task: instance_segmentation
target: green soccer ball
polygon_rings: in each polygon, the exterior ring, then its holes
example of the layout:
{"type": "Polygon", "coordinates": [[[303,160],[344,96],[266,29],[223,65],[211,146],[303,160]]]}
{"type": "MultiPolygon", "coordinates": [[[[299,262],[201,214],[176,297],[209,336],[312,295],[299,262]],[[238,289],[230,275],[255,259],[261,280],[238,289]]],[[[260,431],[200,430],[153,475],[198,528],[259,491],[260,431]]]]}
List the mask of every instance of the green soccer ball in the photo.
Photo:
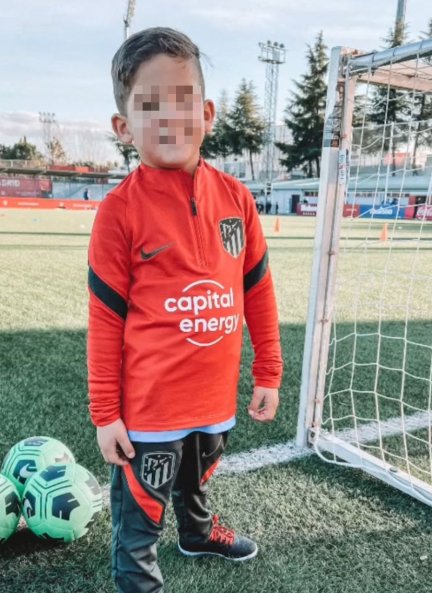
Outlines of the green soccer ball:
{"type": "Polygon", "coordinates": [[[75,461],[72,453],[64,444],[57,440],[49,437],[41,436],[34,436],[23,440],[14,445],[10,450],[4,460],[0,471],[10,479],[17,489],[21,497],[28,480],[37,472],[52,464],[59,463],[67,463],[75,461]]]}
{"type": "Polygon", "coordinates": [[[34,475],[28,482],[24,491],[22,508],[25,519],[29,528],[40,538],[71,542],[85,535],[88,531],[96,516],[102,510],[102,492],[96,479],[88,470],[76,463],[51,465],[34,475]]]}
{"type": "Polygon", "coordinates": [[[0,544],[4,543],[12,534],[16,531],[21,513],[21,509],[20,498],[17,490],[11,481],[5,475],[0,475],[0,544]]]}

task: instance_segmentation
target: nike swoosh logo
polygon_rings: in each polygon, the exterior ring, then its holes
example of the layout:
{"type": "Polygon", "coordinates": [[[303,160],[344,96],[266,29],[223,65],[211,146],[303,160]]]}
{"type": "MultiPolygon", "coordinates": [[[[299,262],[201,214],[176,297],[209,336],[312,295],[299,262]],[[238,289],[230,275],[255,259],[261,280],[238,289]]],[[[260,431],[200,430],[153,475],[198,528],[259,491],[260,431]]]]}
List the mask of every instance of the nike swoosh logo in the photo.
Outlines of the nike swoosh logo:
{"type": "Polygon", "coordinates": [[[28,468],[30,464],[26,464],[21,468],[19,472],[19,476],[25,480],[33,476],[34,475],[34,471],[28,471],[27,467],[28,468]]]}
{"type": "Polygon", "coordinates": [[[54,463],[67,463],[70,461],[71,461],[69,456],[66,452],[60,457],[55,458],[54,463]]]}
{"type": "Polygon", "coordinates": [[[153,251],[146,253],[141,247],[141,256],[144,261],[148,260],[154,257],[160,253],[161,252],[172,246],[172,242],[171,244],[164,245],[153,251]]]}
{"type": "Polygon", "coordinates": [[[207,453],[203,452],[202,455],[202,459],[206,459],[213,456],[214,454],[218,452],[222,443],[222,437],[220,437],[220,439],[215,449],[211,453],[207,453]]]}
{"type": "Polygon", "coordinates": [[[24,514],[28,519],[33,513],[33,509],[31,503],[27,500],[29,499],[25,499],[23,507],[24,514]]]}

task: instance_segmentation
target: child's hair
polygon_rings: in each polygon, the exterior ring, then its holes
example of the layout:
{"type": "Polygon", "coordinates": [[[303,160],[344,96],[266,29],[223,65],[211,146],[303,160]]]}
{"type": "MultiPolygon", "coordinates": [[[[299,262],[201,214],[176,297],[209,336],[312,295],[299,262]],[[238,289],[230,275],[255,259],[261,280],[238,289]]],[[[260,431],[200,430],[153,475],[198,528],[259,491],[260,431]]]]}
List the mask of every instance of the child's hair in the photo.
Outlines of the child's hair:
{"type": "Polygon", "coordinates": [[[122,115],[126,115],[126,105],[136,72],[141,64],[160,54],[186,59],[193,59],[196,65],[202,90],[203,98],[205,95],[203,74],[200,62],[200,52],[198,47],[183,33],[167,27],[155,27],[146,29],[134,34],[124,42],[113,57],[111,72],[115,99],[118,110],[122,115]]]}

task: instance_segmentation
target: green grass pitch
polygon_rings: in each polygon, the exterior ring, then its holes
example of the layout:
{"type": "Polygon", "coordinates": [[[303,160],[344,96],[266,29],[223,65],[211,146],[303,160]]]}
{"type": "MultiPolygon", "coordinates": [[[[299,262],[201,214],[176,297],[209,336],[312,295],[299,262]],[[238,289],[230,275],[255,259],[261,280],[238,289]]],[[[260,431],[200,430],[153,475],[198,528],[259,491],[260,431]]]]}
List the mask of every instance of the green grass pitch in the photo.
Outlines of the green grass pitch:
{"type": "MultiPolygon", "coordinates": [[[[173,515],[170,510],[158,553],[169,593],[430,593],[432,562],[431,509],[358,472],[325,464],[313,456],[288,464],[283,464],[244,474],[216,477],[210,486],[211,506],[227,522],[258,540],[261,552],[256,560],[237,566],[220,560],[189,560],[176,553],[173,515]]],[[[97,449],[94,432],[87,415],[86,375],[85,360],[87,247],[94,213],[88,212],[2,210],[0,214],[0,319],[1,329],[0,352],[0,459],[16,441],[31,435],[46,434],[64,441],[73,451],[78,462],[92,471],[104,485],[108,480],[108,470],[97,449]]],[[[274,217],[263,217],[278,298],[285,365],[280,411],[274,424],[260,427],[250,422],[245,411],[251,394],[251,347],[246,335],[239,392],[238,425],[231,435],[228,454],[292,439],[295,435],[315,220],[304,218],[281,218],[281,233],[274,233],[274,217]]],[[[109,567],[110,541],[109,510],[105,510],[88,536],[66,547],[37,540],[23,529],[0,549],[0,593],[114,593],[109,567]]],[[[362,260],[359,255],[367,231],[378,240],[370,245],[369,263],[379,272],[385,265],[385,251],[378,241],[382,223],[358,222],[349,241],[344,243],[345,254],[340,263],[348,278],[362,260]]],[[[429,307],[412,310],[412,337],[431,345],[432,314],[429,307]]],[[[393,248],[400,253],[399,266],[408,267],[414,251],[410,239],[414,225],[398,224],[393,248]]],[[[349,282],[341,288],[341,332],[351,333],[352,287],[349,282]]],[[[424,230],[418,266],[431,279],[432,225],[424,230]]],[[[404,325],[405,311],[396,307],[382,329],[397,336],[404,325]]],[[[382,418],[398,415],[401,409],[385,396],[380,403],[382,418]]],[[[416,284],[416,302],[430,303],[430,281],[416,284]]],[[[373,315],[366,307],[360,314],[356,331],[367,333],[373,315]]],[[[364,338],[358,355],[372,359],[376,354],[376,342],[364,338]]],[[[414,405],[425,406],[424,393],[413,384],[407,396],[414,405]]],[[[341,417],[340,428],[352,425],[345,416],[346,401],[335,400],[335,414],[341,417]]],[[[369,419],[374,402],[365,397],[358,401],[358,412],[369,419]]],[[[393,393],[395,377],[383,374],[380,392],[393,393]]],[[[386,297],[396,300],[405,287],[393,282],[386,297]]],[[[413,354],[410,368],[420,375],[425,363],[413,354]]],[[[371,379],[368,370],[360,368],[359,381],[366,385],[371,379]]],[[[383,359],[398,360],[400,353],[396,345],[383,359]]],[[[420,465],[426,453],[414,446],[412,453],[420,465]]],[[[369,287],[369,301],[380,290],[378,285],[369,287]]],[[[344,378],[335,373],[335,382],[344,378]]]]}

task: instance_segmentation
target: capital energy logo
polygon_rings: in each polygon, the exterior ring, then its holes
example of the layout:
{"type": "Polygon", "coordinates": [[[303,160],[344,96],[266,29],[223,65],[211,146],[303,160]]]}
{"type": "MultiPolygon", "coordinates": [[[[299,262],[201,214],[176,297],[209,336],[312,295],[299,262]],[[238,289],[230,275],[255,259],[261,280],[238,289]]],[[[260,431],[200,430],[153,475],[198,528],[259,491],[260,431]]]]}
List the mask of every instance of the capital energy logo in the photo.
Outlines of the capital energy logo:
{"type": "Polygon", "coordinates": [[[200,347],[208,347],[220,342],[226,336],[236,331],[239,325],[240,313],[235,313],[234,294],[233,288],[226,288],[220,283],[213,280],[201,280],[192,283],[185,287],[180,296],[167,298],[164,303],[165,310],[171,314],[185,313],[185,315],[179,322],[179,330],[186,335],[185,339],[190,343],[200,347]]]}

